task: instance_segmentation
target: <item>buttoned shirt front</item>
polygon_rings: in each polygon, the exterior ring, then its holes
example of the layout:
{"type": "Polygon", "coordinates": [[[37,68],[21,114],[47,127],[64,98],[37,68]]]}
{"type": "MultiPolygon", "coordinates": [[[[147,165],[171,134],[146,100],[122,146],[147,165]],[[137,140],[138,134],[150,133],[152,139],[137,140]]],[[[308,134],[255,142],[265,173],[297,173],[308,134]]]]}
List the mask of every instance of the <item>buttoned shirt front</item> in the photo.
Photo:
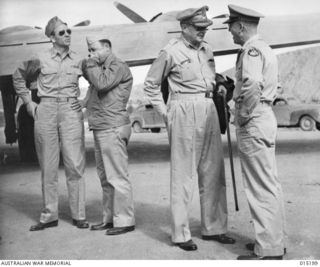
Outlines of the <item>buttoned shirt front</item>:
{"type": "Polygon", "coordinates": [[[163,115],[167,114],[160,89],[162,81],[166,78],[168,79],[170,93],[173,94],[177,93],[184,94],[195,94],[213,90],[213,85],[215,82],[215,63],[212,48],[207,43],[202,42],[199,48],[194,47],[181,36],[180,38],[172,39],[164,49],[160,51],[159,57],[155,60],[150,69],[145,80],[144,86],[144,90],[154,107],[163,115]]]}
{"type": "Polygon", "coordinates": [[[252,95],[260,96],[260,101],[266,101],[271,102],[275,99],[278,82],[278,66],[277,59],[272,50],[257,34],[248,40],[243,46],[238,56],[236,64],[236,83],[233,98],[236,103],[242,102],[248,95],[248,97],[252,95]]]}
{"type": "Polygon", "coordinates": [[[70,50],[63,56],[53,47],[52,48],[34,56],[29,60],[22,63],[18,68],[13,75],[13,81],[17,94],[23,99],[24,103],[31,101],[28,88],[26,87],[28,81],[37,80],[38,97],[78,97],[80,93],[78,82],[79,78],[82,74],[82,60],[76,53],[70,50]]]}

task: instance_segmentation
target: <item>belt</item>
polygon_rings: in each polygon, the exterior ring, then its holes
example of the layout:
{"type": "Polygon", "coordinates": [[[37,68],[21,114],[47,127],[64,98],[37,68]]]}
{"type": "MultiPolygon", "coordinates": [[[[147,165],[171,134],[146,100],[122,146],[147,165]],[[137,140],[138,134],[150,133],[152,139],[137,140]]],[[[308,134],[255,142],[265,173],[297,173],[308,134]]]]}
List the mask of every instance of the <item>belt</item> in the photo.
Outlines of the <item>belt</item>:
{"type": "Polygon", "coordinates": [[[170,98],[171,100],[186,99],[192,99],[207,98],[211,98],[212,100],[213,94],[212,90],[207,92],[195,93],[175,93],[171,94],[170,98]]]}
{"type": "Polygon", "coordinates": [[[73,101],[77,99],[76,97],[41,97],[41,102],[58,102],[56,103],[66,102],[73,101]]]}
{"type": "Polygon", "coordinates": [[[208,98],[213,98],[213,91],[208,91],[205,93],[205,97],[208,98]]]}

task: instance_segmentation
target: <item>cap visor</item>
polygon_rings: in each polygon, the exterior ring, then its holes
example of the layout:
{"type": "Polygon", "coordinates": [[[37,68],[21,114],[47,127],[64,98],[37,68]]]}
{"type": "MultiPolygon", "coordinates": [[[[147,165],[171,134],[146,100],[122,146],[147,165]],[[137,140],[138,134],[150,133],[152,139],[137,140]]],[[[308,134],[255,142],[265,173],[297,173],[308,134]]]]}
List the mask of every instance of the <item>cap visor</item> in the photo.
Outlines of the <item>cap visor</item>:
{"type": "Polygon", "coordinates": [[[197,27],[207,27],[213,24],[214,23],[210,20],[206,20],[208,21],[197,22],[193,22],[192,24],[197,27]]]}
{"type": "Polygon", "coordinates": [[[224,24],[229,24],[233,22],[234,21],[236,20],[234,20],[229,18],[228,20],[227,18],[227,20],[222,23],[224,24]]]}

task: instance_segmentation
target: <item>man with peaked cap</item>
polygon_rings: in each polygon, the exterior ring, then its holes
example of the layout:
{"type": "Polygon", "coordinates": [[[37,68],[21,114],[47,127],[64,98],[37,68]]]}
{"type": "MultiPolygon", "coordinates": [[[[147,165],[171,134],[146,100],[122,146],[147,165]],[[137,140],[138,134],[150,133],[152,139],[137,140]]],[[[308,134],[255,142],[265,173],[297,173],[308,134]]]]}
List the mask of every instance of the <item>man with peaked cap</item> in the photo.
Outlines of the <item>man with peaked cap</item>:
{"type": "Polygon", "coordinates": [[[71,38],[71,31],[66,24],[57,17],[52,17],[46,26],[45,33],[52,43],[51,48],[34,56],[20,65],[13,75],[13,82],[17,95],[21,97],[29,113],[34,119],[35,144],[41,171],[41,176],[43,200],[43,208],[40,217],[40,222],[30,228],[30,231],[37,231],[58,225],[58,174],[60,149],[62,153],[67,182],[69,201],[73,225],[79,228],[89,228],[85,213],[85,180],[83,175],[85,166],[84,129],[82,112],[72,110],[71,105],[80,94],[78,79],[82,74],[80,57],[76,53],[69,49],[71,38]],[[40,100],[39,106],[31,100],[29,91],[26,86],[27,80],[37,78],[38,95],[40,100]]]}
{"type": "Polygon", "coordinates": [[[171,149],[171,188],[172,243],[185,251],[197,250],[197,245],[192,241],[189,224],[189,216],[194,188],[198,182],[200,196],[201,216],[201,232],[203,240],[211,240],[226,244],[233,244],[235,240],[225,235],[227,231],[227,213],[226,186],[223,153],[218,116],[215,106],[212,100],[212,94],[215,87],[215,63],[212,49],[203,39],[208,28],[213,22],[206,17],[207,5],[200,8],[189,8],[177,14],[177,18],[180,22],[182,33],[180,38],[172,39],[166,47],[160,51],[159,55],[152,65],[145,80],[144,87],[145,94],[155,108],[163,117],[167,125],[168,132],[171,149]],[[166,79],[168,80],[169,88],[169,97],[168,112],[160,91],[161,83],[166,79]]]}
{"type": "Polygon", "coordinates": [[[255,243],[250,243],[246,245],[249,250],[253,250],[253,255],[238,256],[238,260],[281,259],[284,253],[284,209],[282,188],[278,177],[275,156],[275,144],[277,128],[277,123],[271,107],[276,95],[278,80],[278,68],[277,59],[272,50],[258,35],[257,30],[259,19],[264,16],[253,10],[229,4],[230,17],[226,22],[233,37],[234,43],[241,45],[236,62],[236,83],[233,98],[235,102],[235,121],[238,146],[244,182],[244,187],[252,217],[255,234],[255,243]]]}
{"type": "Polygon", "coordinates": [[[90,53],[89,58],[84,62],[83,67],[84,76],[90,83],[90,87],[84,100],[78,103],[74,103],[73,108],[77,110],[83,107],[87,108],[89,126],[93,133],[95,145],[95,154],[98,176],[99,176],[103,193],[102,198],[102,222],[96,225],[92,225],[91,230],[107,230],[106,235],[117,235],[126,233],[135,230],[135,224],[132,188],[128,172],[128,158],[127,147],[131,133],[131,125],[128,113],[126,107],[132,88],[133,78],[129,68],[126,63],[119,59],[112,53],[111,42],[107,39],[95,36],[87,37],[88,49],[90,53]]]}

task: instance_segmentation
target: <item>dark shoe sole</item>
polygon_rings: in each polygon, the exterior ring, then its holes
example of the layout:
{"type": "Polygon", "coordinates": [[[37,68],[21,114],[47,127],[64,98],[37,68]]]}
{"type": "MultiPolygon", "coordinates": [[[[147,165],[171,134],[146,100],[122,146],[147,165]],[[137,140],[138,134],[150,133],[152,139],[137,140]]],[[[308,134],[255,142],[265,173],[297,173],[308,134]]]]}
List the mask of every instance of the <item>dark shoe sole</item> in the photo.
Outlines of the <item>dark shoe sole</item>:
{"type": "Polygon", "coordinates": [[[196,251],[197,250],[197,246],[191,246],[191,247],[176,245],[181,249],[187,251],[196,251]]]}
{"type": "Polygon", "coordinates": [[[31,226],[29,230],[32,231],[37,231],[44,230],[44,229],[58,226],[58,220],[55,220],[57,221],[53,221],[48,223],[38,223],[37,225],[31,226]]]}
{"type": "Polygon", "coordinates": [[[219,235],[215,235],[209,236],[204,235],[203,234],[202,239],[208,241],[213,241],[218,242],[222,244],[234,244],[236,241],[234,239],[224,235],[223,236],[219,235]]]}
{"type": "Polygon", "coordinates": [[[72,221],[73,226],[75,226],[80,229],[85,229],[89,228],[89,223],[86,221],[78,221],[74,219],[72,221]]]}
{"type": "MultiPolygon", "coordinates": [[[[247,249],[250,251],[254,251],[254,245],[256,244],[252,243],[248,243],[244,246],[246,246],[246,250],[247,249]]],[[[284,256],[287,252],[286,248],[285,247],[284,250],[284,256]]]]}
{"type": "Polygon", "coordinates": [[[135,230],[135,226],[131,226],[129,227],[122,227],[124,228],[120,227],[123,229],[119,229],[111,228],[106,231],[106,235],[118,235],[127,233],[135,230]]]}
{"type": "Polygon", "coordinates": [[[92,225],[90,229],[92,231],[97,231],[106,230],[112,228],[113,228],[113,223],[108,223],[104,225],[100,224],[102,225],[92,225]]]}
{"type": "Polygon", "coordinates": [[[190,241],[178,243],[173,243],[174,246],[178,246],[181,249],[187,251],[193,251],[197,250],[197,246],[192,240],[190,241]]]}
{"type": "Polygon", "coordinates": [[[241,255],[237,257],[237,260],[282,260],[283,258],[283,256],[269,256],[261,257],[254,254],[250,255],[241,255]]]}

